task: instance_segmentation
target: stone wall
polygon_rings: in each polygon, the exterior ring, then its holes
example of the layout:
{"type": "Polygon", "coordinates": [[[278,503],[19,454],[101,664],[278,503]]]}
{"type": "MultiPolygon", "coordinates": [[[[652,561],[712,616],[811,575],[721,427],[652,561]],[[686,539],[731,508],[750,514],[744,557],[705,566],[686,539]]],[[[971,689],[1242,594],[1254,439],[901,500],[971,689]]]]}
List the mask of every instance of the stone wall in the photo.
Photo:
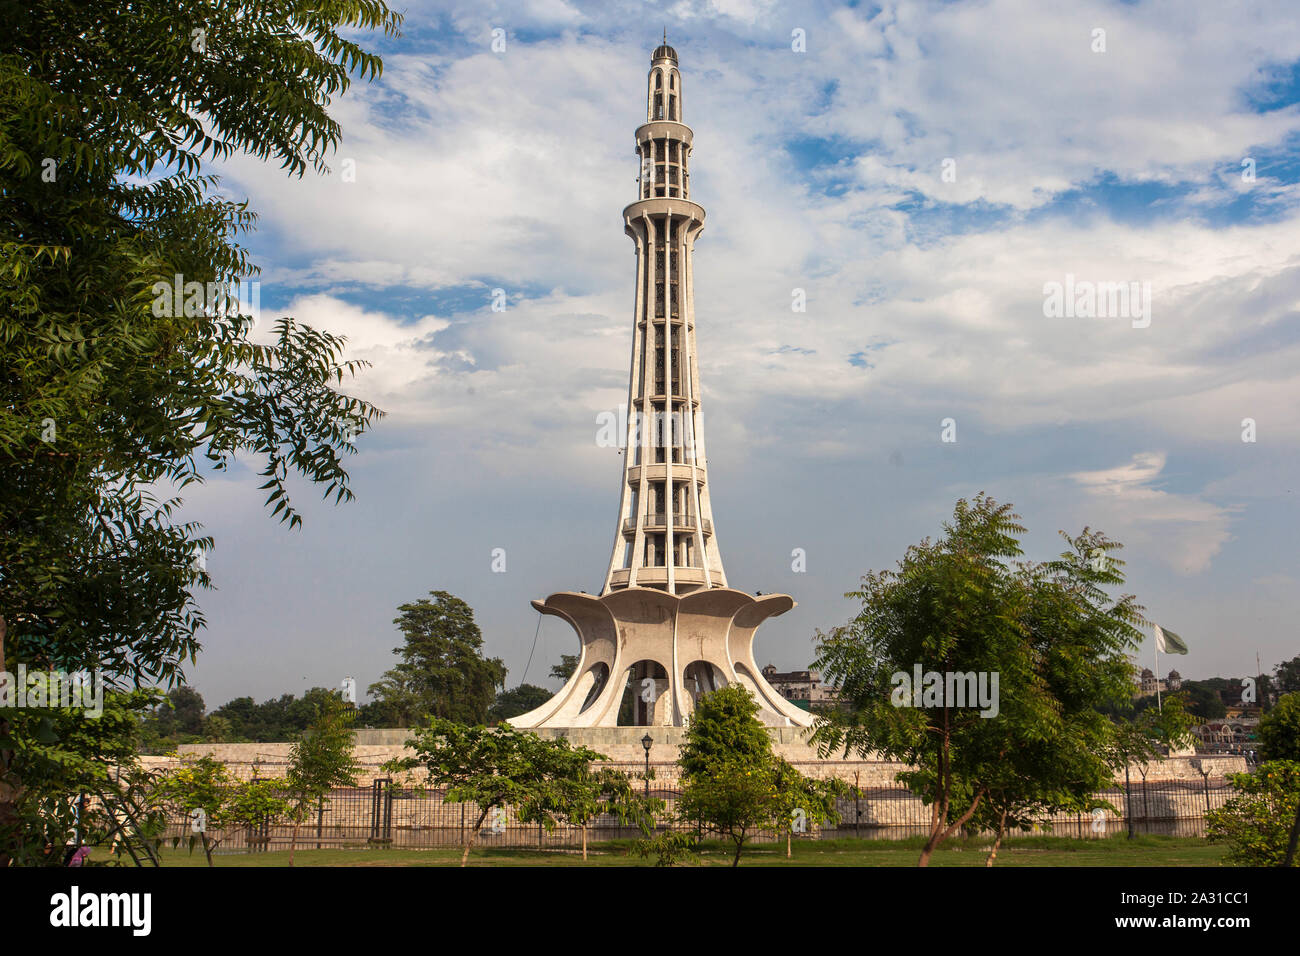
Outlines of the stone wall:
{"type": "MultiPolygon", "coordinates": [[[[654,741],[649,757],[659,777],[674,776],[667,765],[675,761],[685,733],[682,727],[619,727],[532,731],[547,738],[566,736],[575,746],[584,746],[605,755],[611,764],[630,769],[643,767],[646,759],[641,740],[648,732],[654,741]]],[[[795,764],[807,775],[821,777],[835,776],[863,787],[889,786],[904,764],[872,759],[821,759],[806,741],[806,729],[792,728],[769,728],[774,752],[795,764]]],[[[288,762],[291,743],[182,744],[177,750],[182,757],[209,753],[223,762],[240,778],[283,776],[288,762]]],[[[1172,780],[1201,781],[1203,769],[1212,779],[1247,770],[1244,757],[1223,755],[1198,757],[1180,754],[1147,765],[1130,767],[1131,782],[1172,780]]],[[[388,760],[411,753],[403,745],[413,732],[405,729],[368,729],[356,731],[356,757],[364,769],[358,783],[368,785],[373,778],[387,775],[379,768],[388,760]]],[[[159,768],[176,765],[176,757],[146,757],[145,767],[159,768]]],[[[418,784],[422,774],[406,774],[407,781],[418,784]]],[[[1116,780],[1122,784],[1124,776],[1121,771],[1116,780]]]]}

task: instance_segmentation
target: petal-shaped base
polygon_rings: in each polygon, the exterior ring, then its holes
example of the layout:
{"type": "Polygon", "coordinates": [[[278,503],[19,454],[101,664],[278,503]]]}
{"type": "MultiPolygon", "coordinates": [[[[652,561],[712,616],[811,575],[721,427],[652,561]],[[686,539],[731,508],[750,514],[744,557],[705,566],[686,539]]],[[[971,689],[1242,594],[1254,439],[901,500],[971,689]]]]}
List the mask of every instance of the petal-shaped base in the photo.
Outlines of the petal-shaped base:
{"type": "Polygon", "coordinates": [[[510,720],[512,726],[523,728],[615,727],[627,683],[637,669],[645,725],[684,726],[699,694],[733,683],[744,685],[760,704],[759,717],[766,726],[812,727],[814,716],[782,698],[764,679],[752,656],[755,630],[765,619],[789,611],[796,603],[787,595],[774,594],[757,597],[729,588],[712,588],[677,596],[656,589],[630,588],[598,596],[562,591],[532,605],[540,612],[565,618],[576,631],[582,644],[578,666],[563,688],[544,705],[510,720]]]}

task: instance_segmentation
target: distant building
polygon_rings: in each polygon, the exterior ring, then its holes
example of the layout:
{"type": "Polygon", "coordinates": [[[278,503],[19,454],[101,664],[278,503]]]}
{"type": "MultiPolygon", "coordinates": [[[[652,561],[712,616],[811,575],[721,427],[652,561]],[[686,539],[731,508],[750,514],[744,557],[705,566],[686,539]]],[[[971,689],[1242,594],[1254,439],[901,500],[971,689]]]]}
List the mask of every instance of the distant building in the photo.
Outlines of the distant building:
{"type": "Polygon", "coordinates": [[[833,690],[822,683],[820,673],[815,670],[807,670],[787,672],[779,672],[774,665],[768,664],[762,670],[763,678],[785,699],[804,709],[810,709],[815,705],[835,704],[838,700],[838,695],[833,690]]]}
{"type": "Polygon", "coordinates": [[[1182,685],[1181,675],[1175,670],[1171,670],[1165,679],[1158,679],[1151,669],[1143,667],[1136,679],[1136,687],[1133,697],[1138,698],[1155,696],[1158,692],[1162,694],[1178,690],[1182,685]]]}
{"type": "Polygon", "coordinates": [[[1197,750],[1204,752],[1218,752],[1241,753],[1255,748],[1259,721],[1258,717],[1233,715],[1225,719],[1212,721],[1193,729],[1198,738],[1197,750]]]}

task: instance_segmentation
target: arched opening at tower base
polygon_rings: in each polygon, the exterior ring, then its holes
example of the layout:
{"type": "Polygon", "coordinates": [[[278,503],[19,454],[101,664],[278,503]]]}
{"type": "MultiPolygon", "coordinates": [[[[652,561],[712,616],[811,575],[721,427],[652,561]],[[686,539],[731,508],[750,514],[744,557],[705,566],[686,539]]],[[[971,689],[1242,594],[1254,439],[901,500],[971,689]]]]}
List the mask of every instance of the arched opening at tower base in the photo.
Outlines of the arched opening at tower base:
{"type": "Polygon", "coordinates": [[[617,726],[655,726],[672,724],[672,707],[667,670],[654,660],[641,660],[631,665],[625,673],[625,684],[618,715],[617,726]]]}

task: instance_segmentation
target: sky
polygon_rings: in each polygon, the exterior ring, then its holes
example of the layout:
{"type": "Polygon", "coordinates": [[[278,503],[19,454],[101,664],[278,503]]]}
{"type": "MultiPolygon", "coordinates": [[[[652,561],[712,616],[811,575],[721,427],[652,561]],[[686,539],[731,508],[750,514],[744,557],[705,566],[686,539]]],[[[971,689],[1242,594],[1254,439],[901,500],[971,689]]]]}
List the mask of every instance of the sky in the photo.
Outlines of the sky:
{"type": "Polygon", "coordinates": [[[529,602],[560,590],[599,591],[616,535],[622,458],[597,442],[598,417],[627,401],[635,260],[620,214],[637,196],[633,130],[644,121],[649,56],[665,29],[682,68],[684,120],[695,131],[691,195],[708,213],[695,253],[695,313],[715,527],[731,586],[793,595],[799,606],[758,630],[757,661],[800,670],[812,662],[816,635],[851,619],[862,574],[893,567],[909,545],[940,532],[957,499],[985,492],[1022,515],[1026,558],[1046,561],[1087,525],[1123,543],[1127,584],[1154,622],[1183,636],[1191,653],[1171,660],[1184,677],[1241,676],[1300,653],[1296,549],[1300,460],[1300,22],[1288,3],[1072,2],[773,3],[754,0],[410,3],[401,38],[364,41],[385,56],[380,80],[356,84],[330,108],[344,131],[329,174],[297,177],[246,156],[214,164],[224,194],[249,201],[261,218],[247,244],[260,268],[260,336],[280,314],[348,337],[348,355],[371,365],[344,388],[388,412],[348,461],[357,500],[337,507],[302,483],[293,486],[305,525],[295,531],[269,518],[252,460],[186,490],[185,513],[217,541],[205,564],[216,586],[198,598],[209,623],[189,679],[212,708],[237,695],[263,699],[354,678],[363,689],[395,663],[397,605],[446,589],[469,603],[508,680],[559,688],[546,674],[578,641],[561,619],[539,617],[529,602]],[[1127,310],[1088,307],[1073,296],[1107,282],[1135,290],[1127,310]],[[1067,286],[1079,308],[1052,307],[1067,286]]]}

